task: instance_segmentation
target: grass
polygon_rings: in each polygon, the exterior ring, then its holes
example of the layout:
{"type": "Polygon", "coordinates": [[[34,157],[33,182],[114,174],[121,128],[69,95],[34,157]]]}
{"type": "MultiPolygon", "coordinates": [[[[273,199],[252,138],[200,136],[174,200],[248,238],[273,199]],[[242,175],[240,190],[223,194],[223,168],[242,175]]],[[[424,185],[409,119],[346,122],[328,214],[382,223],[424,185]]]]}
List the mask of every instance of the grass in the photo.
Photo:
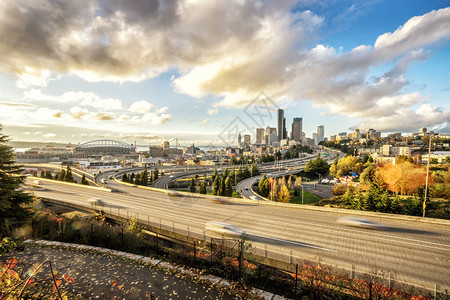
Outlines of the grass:
{"type": "MultiPolygon", "coordinates": [[[[305,191],[303,196],[304,198],[304,204],[317,204],[321,199],[320,197],[309,192],[305,191]]],[[[294,196],[291,198],[290,203],[301,204],[302,204],[302,196],[300,191],[299,196],[294,196]]]]}

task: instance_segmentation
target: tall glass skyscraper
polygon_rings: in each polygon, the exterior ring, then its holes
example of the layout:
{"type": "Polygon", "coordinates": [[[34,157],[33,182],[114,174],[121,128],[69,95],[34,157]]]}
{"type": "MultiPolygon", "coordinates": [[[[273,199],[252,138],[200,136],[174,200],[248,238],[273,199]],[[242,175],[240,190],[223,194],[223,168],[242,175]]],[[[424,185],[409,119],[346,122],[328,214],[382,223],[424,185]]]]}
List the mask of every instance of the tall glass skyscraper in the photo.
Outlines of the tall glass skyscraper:
{"type": "Polygon", "coordinates": [[[286,122],[284,116],[284,110],[282,109],[278,109],[277,120],[277,140],[280,141],[287,138],[286,126],[286,122]]]}
{"type": "Polygon", "coordinates": [[[300,143],[302,142],[302,118],[294,118],[293,121],[292,125],[291,138],[293,140],[300,143]]]}

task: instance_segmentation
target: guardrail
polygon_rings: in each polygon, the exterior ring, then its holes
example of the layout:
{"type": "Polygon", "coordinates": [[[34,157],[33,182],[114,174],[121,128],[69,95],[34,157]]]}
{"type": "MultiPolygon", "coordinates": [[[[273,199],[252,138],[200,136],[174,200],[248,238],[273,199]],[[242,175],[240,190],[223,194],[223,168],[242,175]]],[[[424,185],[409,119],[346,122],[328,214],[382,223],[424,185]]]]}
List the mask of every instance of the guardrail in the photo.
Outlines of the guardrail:
{"type": "Polygon", "coordinates": [[[29,178],[33,180],[40,181],[49,182],[57,184],[68,185],[73,186],[90,189],[105,191],[110,192],[113,190],[107,188],[95,186],[84,185],[76,183],[73,183],[55,180],[37,177],[31,176],[26,177],[29,178]]]}

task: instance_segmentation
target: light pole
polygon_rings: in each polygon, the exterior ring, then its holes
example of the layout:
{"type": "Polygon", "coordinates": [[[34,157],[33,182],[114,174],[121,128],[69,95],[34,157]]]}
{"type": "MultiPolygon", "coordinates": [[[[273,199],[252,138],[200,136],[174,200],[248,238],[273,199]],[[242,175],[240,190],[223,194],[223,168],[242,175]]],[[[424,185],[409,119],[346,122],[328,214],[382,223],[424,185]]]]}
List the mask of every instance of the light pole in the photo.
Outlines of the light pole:
{"type": "Polygon", "coordinates": [[[430,158],[431,146],[431,140],[433,135],[430,134],[429,137],[429,146],[428,157],[427,168],[426,181],[425,192],[423,204],[423,217],[425,217],[426,206],[427,194],[428,183],[429,173],[430,158]]]}
{"type": "Polygon", "coordinates": [[[304,203],[304,190],[302,185],[300,185],[300,186],[302,190],[302,206],[304,203]]]}

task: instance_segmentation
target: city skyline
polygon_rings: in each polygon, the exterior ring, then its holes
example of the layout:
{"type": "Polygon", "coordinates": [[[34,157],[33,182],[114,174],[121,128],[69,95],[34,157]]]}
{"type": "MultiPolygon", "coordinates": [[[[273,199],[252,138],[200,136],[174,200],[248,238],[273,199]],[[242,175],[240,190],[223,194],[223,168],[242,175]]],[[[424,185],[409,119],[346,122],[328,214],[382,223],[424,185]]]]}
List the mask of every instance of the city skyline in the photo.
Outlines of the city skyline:
{"type": "Polygon", "coordinates": [[[16,141],[81,142],[102,138],[109,138],[144,144],[157,144],[165,140],[172,142],[178,137],[180,144],[215,145],[235,144],[235,136],[225,139],[222,134],[236,119],[240,120],[240,129],[251,127],[250,133],[255,140],[255,128],[277,127],[277,108],[284,108],[284,131],[291,127],[293,118],[302,118],[301,131],[310,139],[320,125],[324,124],[326,137],[344,132],[373,128],[384,135],[395,132],[416,133],[422,126],[448,135],[450,118],[448,72],[450,68],[450,9],[445,1],[396,1],[288,2],[232,1],[211,3],[199,1],[160,2],[154,7],[139,6],[135,3],[110,3],[101,5],[96,0],[54,1],[43,7],[32,1],[5,1],[0,4],[0,49],[3,59],[0,65],[0,121],[4,132],[16,141]],[[255,127],[245,109],[250,104],[261,105],[257,98],[262,92],[273,101],[272,118],[255,127]]]}

